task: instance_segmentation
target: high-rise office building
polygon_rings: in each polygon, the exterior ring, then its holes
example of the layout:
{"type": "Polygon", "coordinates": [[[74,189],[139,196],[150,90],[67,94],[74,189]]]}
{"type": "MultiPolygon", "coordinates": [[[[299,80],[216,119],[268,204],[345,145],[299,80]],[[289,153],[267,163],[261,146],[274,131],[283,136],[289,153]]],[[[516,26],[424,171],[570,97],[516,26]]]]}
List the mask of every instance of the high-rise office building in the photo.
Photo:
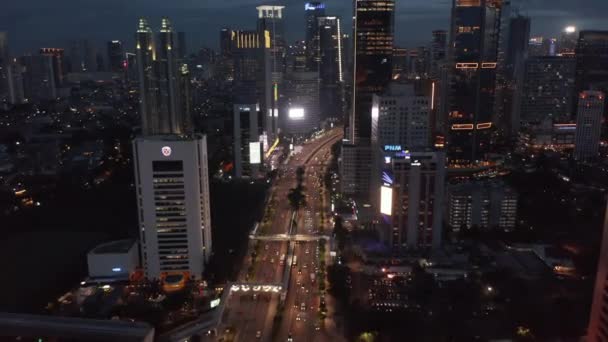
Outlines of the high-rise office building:
{"type": "Polygon", "coordinates": [[[604,220],[602,241],[601,241],[597,272],[595,280],[595,286],[591,306],[591,310],[587,332],[586,341],[608,341],[608,309],[608,202],[604,220]]]}
{"type": "Polygon", "coordinates": [[[146,20],[142,18],[139,22],[136,38],[137,65],[139,73],[140,109],[140,114],[142,118],[142,134],[147,135],[154,135],[170,133],[175,134],[186,134],[191,133],[192,129],[191,113],[187,112],[188,104],[182,102],[180,84],[184,85],[189,84],[180,79],[184,74],[180,72],[181,65],[176,56],[176,47],[175,34],[168,19],[163,17],[157,41],[154,38],[153,33],[146,20]]]}
{"type": "Polygon", "coordinates": [[[8,95],[9,87],[8,70],[10,62],[8,46],[8,36],[6,31],[0,31],[0,102],[8,95]]]}
{"type": "Polygon", "coordinates": [[[124,62],[125,58],[124,56],[122,42],[118,40],[114,40],[107,42],[108,67],[109,71],[116,73],[120,73],[124,71],[124,62]]]}
{"type": "Polygon", "coordinates": [[[506,36],[500,56],[497,71],[495,102],[495,118],[494,122],[503,134],[512,136],[517,134],[519,127],[519,110],[524,69],[524,64],[528,56],[528,49],[530,37],[530,18],[519,15],[504,21],[509,23],[505,26],[509,29],[501,36],[506,36]]]}
{"type": "Polygon", "coordinates": [[[220,55],[223,57],[229,56],[231,51],[232,37],[232,35],[234,31],[228,28],[222,28],[220,31],[220,37],[219,41],[220,45],[220,55]]]}
{"type": "Polygon", "coordinates": [[[55,58],[51,55],[27,55],[19,58],[19,62],[23,67],[23,81],[26,98],[31,102],[37,102],[43,100],[53,100],[57,98],[58,94],[58,85],[56,82],[57,78],[55,68],[55,58]]]}
{"type": "Polygon", "coordinates": [[[235,95],[238,104],[238,99],[255,99],[254,103],[258,103],[265,119],[264,129],[271,141],[277,133],[278,108],[275,105],[278,99],[277,91],[273,91],[272,72],[271,40],[269,31],[265,31],[261,33],[257,31],[233,31],[232,36],[230,54],[233,60],[234,72],[235,95]]]}
{"type": "Polygon", "coordinates": [[[515,229],[517,219],[517,209],[518,195],[514,190],[503,183],[498,181],[469,181],[471,182],[455,184],[448,186],[447,205],[447,222],[449,227],[454,231],[458,231],[462,229],[469,229],[473,227],[484,228],[496,228],[507,231],[515,229]]]}
{"type": "Polygon", "coordinates": [[[97,53],[95,47],[87,40],[76,40],[71,42],[68,55],[69,59],[68,68],[68,72],[76,73],[85,72],[94,72],[98,71],[97,58],[96,59],[97,53]]]}
{"type": "Polygon", "coordinates": [[[577,45],[578,38],[578,34],[577,30],[575,26],[567,26],[561,33],[558,43],[558,55],[565,56],[572,56],[575,54],[575,50],[577,45]]]}
{"type": "Polygon", "coordinates": [[[406,78],[409,72],[409,51],[404,48],[396,47],[393,49],[392,62],[392,79],[402,79],[406,78]]]}
{"type": "Polygon", "coordinates": [[[325,16],[325,4],[320,2],[307,2],[305,5],[306,27],[305,36],[307,61],[307,71],[317,71],[319,67],[320,59],[319,31],[320,25],[318,21],[318,18],[325,16]]]}
{"type": "Polygon", "coordinates": [[[372,111],[378,111],[377,132],[372,133],[377,135],[378,146],[385,151],[405,150],[416,151],[420,151],[430,147],[430,129],[431,101],[430,97],[416,94],[413,84],[409,84],[391,83],[389,87],[385,93],[380,95],[374,95],[372,111]]]}
{"type": "Polygon", "coordinates": [[[371,104],[373,94],[383,93],[392,78],[392,67],[391,63],[393,51],[394,12],[395,6],[394,0],[355,0],[355,60],[353,102],[352,111],[350,118],[348,139],[353,143],[369,143],[371,135],[371,104]]]}
{"type": "Polygon", "coordinates": [[[24,85],[23,74],[23,66],[16,61],[11,61],[7,66],[8,95],[7,99],[9,103],[14,105],[21,104],[26,102],[26,97],[24,85]]]}
{"type": "Polygon", "coordinates": [[[197,279],[201,278],[205,265],[209,260],[212,250],[206,137],[199,135],[191,135],[187,137],[181,135],[167,134],[136,138],[133,143],[135,167],[135,176],[139,213],[139,226],[141,243],[142,262],[147,279],[159,279],[162,275],[175,273],[186,274],[197,279]]]}
{"type": "Polygon", "coordinates": [[[447,31],[443,30],[435,30],[432,32],[431,53],[431,65],[430,76],[434,79],[438,79],[440,74],[440,69],[445,61],[446,57],[447,41],[447,31]]]}
{"type": "Polygon", "coordinates": [[[178,32],[177,33],[177,45],[178,49],[177,54],[177,58],[181,60],[185,60],[187,56],[187,44],[186,33],[182,31],[178,32]]]}
{"type": "Polygon", "coordinates": [[[194,134],[190,123],[188,75],[187,66],[179,64],[176,57],[176,37],[168,19],[163,17],[157,41],[145,19],[140,19],[136,37],[137,61],[139,74],[142,127],[142,136],[133,141],[135,168],[136,191],[138,201],[142,264],[147,278],[156,279],[176,273],[200,280],[205,265],[209,260],[212,250],[206,136],[194,134]]]}
{"type": "Polygon", "coordinates": [[[53,65],[55,77],[55,84],[58,86],[62,85],[63,81],[64,73],[63,67],[64,63],[64,49],[58,48],[40,48],[40,54],[42,55],[51,56],[53,61],[53,65]]]}
{"type": "Polygon", "coordinates": [[[260,173],[263,160],[262,138],[263,128],[263,117],[258,104],[254,103],[250,104],[234,104],[233,111],[234,143],[233,149],[234,161],[234,174],[236,178],[256,178],[262,175],[260,173]]]}
{"type": "Polygon", "coordinates": [[[444,194],[446,170],[445,165],[445,156],[443,152],[411,152],[406,151],[396,153],[392,156],[386,158],[381,178],[380,212],[388,230],[387,238],[389,245],[393,248],[400,248],[404,247],[413,248],[436,248],[441,245],[443,216],[442,206],[444,194]]]}
{"type": "Polygon", "coordinates": [[[342,192],[346,195],[356,197],[360,199],[364,206],[371,200],[370,196],[372,173],[373,152],[376,148],[372,147],[372,117],[377,116],[372,111],[372,100],[373,94],[382,94],[386,89],[392,78],[392,62],[394,34],[394,20],[395,0],[355,0],[354,5],[354,40],[354,57],[353,86],[350,116],[345,135],[346,139],[343,145],[342,169],[345,179],[349,180],[347,184],[343,184],[342,192]]]}
{"type": "Polygon", "coordinates": [[[536,122],[541,122],[546,119],[552,119],[557,122],[568,122],[571,118],[571,111],[574,93],[575,60],[569,57],[545,56],[531,57],[526,60],[523,73],[523,82],[518,83],[518,91],[521,95],[520,120],[525,123],[536,122]]]}
{"type": "MultiPolygon", "coordinates": [[[[606,72],[608,64],[608,31],[580,31],[578,43],[576,49],[576,91],[579,92],[592,89],[601,91],[608,94],[608,73],[606,72]]],[[[605,114],[608,113],[608,100],[606,103],[605,114]]],[[[573,107],[576,110],[576,101],[573,107]]]]}
{"type": "Polygon", "coordinates": [[[287,134],[305,134],[309,133],[316,128],[320,128],[320,116],[319,93],[320,86],[318,72],[289,72],[285,75],[284,90],[286,100],[285,107],[285,111],[287,114],[283,119],[283,128],[287,134]]]}
{"type": "Polygon", "coordinates": [[[499,38],[501,19],[502,0],[453,0],[448,64],[450,70],[448,92],[444,101],[449,101],[445,107],[448,112],[441,115],[447,115],[448,158],[451,164],[470,164],[483,159],[484,155],[488,151],[493,124],[494,100],[499,38]]]}
{"type": "Polygon", "coordinates": [[[342,118],[344,111],[344,50],[342,45],[341,22],[339,17],[332,16],[318,17],[318,26],[320,61],[319,65],[320,91],[320,98],[321,116],[323,119],[332,118],[342,118]]]}
{"type": "Polygon", "coordinates": [[[284,23],[283,11],[285,6],[264,5],[256,7],[258,12],[257,31],[262,35],[267,31],[270,36],[270,41],[272,62],[271,63],[273,73],[280,73],[284,71],[286,50],[287,46],[285,38],[284,23]]]}
{"type": "Polygon", "coordinates": [[[605,94],[599,91],[590,91],[582,91],[578,98],[578,108],[576,120],[576,128],[574,156],[576,160],[583,160],[592,159],[597,157],[600,140],[602,123],[602,118],[604,113],[605,99],[605,94]]]}

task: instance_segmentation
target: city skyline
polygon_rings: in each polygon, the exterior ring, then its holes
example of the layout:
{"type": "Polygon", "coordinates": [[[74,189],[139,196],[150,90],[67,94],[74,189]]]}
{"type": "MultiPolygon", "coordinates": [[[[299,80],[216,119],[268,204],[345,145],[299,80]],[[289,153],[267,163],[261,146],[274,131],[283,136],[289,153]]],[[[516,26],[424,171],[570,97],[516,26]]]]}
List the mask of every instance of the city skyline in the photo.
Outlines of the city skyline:
{"type": "MultiPolygon", "coordinates": [[[[132,35],[128,34],[133,28],[133,22],[143,15],[153,22],[159,21],[162,16],[169,16],[176,24],[176,30],[188,32],[188,45],[191,49],[202,46],[217,49],[219,28],[255,29],[255,7],[264,4],[285,4],[285,16],[289,19],[286,26],[287,43],[305,39],[302,29],[305,25],[304,4],[308,1],[298,0],[275,1],[247,0],[236,0],[228,2],[205,2],[184,1],[170,4],[157,0],[126,2],[115,0],[102,2],[66,0],[49,4],[40,0],[29,0],[23,2],[7,4],[0,18],[0,31],[8,31],[11,54],[34,53],[41,47],[64,46],[71,40],[87,37],[101,47],[107,40],[116,39],[124,41],[126,49],[133,49],[134,43],[132,35]],[[69,15],[74,8],[82,8],[78,16],[69,15]],[[31,29],[45,26],[50,29],[40,30],[31,29]],[[73,31],[73,27],[79,27],[78,32],[73,31]]],[[[532,18],[531,35],[558,37],[562,27],[573,25],[580,29],[608,29],[608,24],[601,17],[608,9],[608,3],[600,0],[585,0],[583,4],[567,1],[529,0],[531,1],[516,0],[511,2],[522,9],[521,13],[532,18]]],[[[428,1],[416,0],[396,3],[395,28],[396,46],[412,47],[429,44],[432,29],[448,29],[451,0],[436,0],[428,1]],[[411,34],[411,32],[428,32],[428,34],[411,34]]],[[[351,3],[335,0],[324,1],[327,14],[349,17],[352,11],[351,3]]],[[[342,21],[344,33],[351,33],[350,22],[342,21]]]]}

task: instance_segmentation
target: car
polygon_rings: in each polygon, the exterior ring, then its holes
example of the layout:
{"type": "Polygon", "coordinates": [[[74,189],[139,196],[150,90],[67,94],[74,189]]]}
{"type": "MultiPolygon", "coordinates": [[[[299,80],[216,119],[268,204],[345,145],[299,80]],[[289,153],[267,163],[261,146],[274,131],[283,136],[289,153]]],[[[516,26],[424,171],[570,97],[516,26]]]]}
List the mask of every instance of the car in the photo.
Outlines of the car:
{"type": "Polygon", "coordinates": [[[301,319],[300,315],[297,315],[296,317],[296,321],[300,321],[301,319]]]}
{"type": "Polygon", "coordinates": [[[291,333],[288,334],[287,342],[293,342],[293,339],[291,333]]]}
{"type": "Polygon", "coordinates": [[[262,332],[258,330],[256,333],[256,338],[260,339],[262,336],[262,332]]]}

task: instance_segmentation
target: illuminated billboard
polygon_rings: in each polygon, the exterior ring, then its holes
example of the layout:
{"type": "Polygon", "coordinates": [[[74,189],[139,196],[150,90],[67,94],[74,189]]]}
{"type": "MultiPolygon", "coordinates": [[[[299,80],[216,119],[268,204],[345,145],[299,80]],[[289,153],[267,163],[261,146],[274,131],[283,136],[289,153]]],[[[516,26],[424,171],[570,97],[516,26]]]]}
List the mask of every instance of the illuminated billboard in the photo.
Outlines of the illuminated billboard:
{"type": "Polygon", "coordinates": [[[289,110],[288,117],[293,120],[303,120],[305,116],[304,109],[302,108],[290,108],[289,110]]]}
{"type": "Polygon", "coordinates": [[[383,214],[391,216],[392,214],[392,199],[393,195],[392,192],[392,188],[386,186],[382,186],[381,189],[381,199],[380,212],[383,214]]]}
{"type": "Polygon", "coordinates": [[[261,162],[261,146],[260,142],[250,142],[249,144],[250,164],[260,164],[261,162]]]}

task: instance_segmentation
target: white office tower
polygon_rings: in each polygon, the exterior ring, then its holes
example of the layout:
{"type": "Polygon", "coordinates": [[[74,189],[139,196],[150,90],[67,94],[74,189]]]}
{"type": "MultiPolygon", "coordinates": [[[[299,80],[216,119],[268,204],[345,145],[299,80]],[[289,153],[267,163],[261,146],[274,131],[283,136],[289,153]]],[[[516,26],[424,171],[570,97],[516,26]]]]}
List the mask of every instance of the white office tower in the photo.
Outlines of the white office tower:
{"type": "Polygon", "coordinates": [[[580,93],[578,101],[577,124],[575,138],[575,147],[574,156],[576,160],[585,160],[597,157],[601,133],[602,119],[604,108],[605,95],[599,91],[584,91],[580,93]]]}
{"type": "MultiPolygon", "coordinates": [[[[381,148],[385,150],[396,150],[391,146],[399,146],[398,150],[420,150],[429,147],[430,143],[430,130],[431,98],[427,96],[420,96],[416,95],[413,84],[409,84],[391,83],[387,91],[381,95],[373,95],[373,99],[372,112],[378,112],[377,126],[378,142],[381,148]]],[[[374,130],[374,121],[372,121],[372,130],[374,130]]]]}
{"type": "Polygon", "coordinates": [[[158,279],[164,273],[187,272],[195,278],[200,279],[205,265],[208,261],[212,251],[206,136],[194,135],[188,137],[182,137],[175,135],[142,137],[134,140],[135,173],[139,213],[139,223],[142,251],[142,261],[147,279],[158,279]]]}
{"type": "Polygon", "coordinates": [[[385,157],[385,167],[382,174],[380,194],[380,212],[388,232],[386,239],[390,247],[397,249],[405,247],[410,248],[437,248],[441,246],[443,213],[442,209],[444,194],[446,172],[445,163],[445,152],[399,152],[390,157],[385,157]]]}

